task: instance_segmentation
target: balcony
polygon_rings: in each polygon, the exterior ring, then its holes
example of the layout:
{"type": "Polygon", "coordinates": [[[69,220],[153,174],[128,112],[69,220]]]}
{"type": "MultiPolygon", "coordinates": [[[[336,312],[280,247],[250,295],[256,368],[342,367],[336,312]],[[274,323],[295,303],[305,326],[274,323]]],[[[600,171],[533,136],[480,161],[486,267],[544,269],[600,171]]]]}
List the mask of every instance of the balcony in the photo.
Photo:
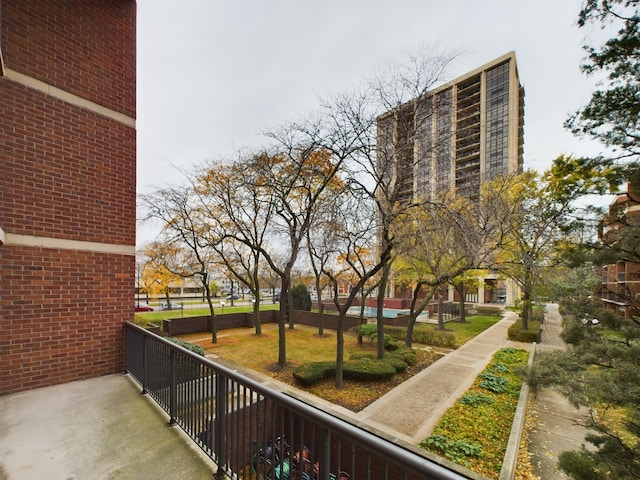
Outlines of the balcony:
{"type": "Polygon", "coordinates": [[[305,474],[319,468],[318,480],[336,479],[340,471],[348,472],[351,479],[450,479],[479,478],[437,457],[424,455],[417,449],[396,439],[390,440],[358,427],[334,414],[325,412],[222,365],[206,359],[128,322],[125,327],[126,375],[111,375],[2,397],[0,418],[7,427],[0,439],[0,475],[24,479],[115,478],[143,480],[147,478],[220,478],[243,479],[274,478],[277,469],[286,463],[292,466],[292,478],[306,478],[305,474]],[[306,448],[310,453],[309,460],[295,467],[294,454],[306,448]]]}

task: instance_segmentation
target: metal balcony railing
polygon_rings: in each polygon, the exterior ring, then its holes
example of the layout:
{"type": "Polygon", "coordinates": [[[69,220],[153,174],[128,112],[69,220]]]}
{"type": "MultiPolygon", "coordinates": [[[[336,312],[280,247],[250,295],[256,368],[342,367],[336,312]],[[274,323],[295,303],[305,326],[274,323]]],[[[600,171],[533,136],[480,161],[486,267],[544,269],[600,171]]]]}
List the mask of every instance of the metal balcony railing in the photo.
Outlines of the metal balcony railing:
{"type": "Polygon", "coordinates": [[[275,391],[235,371],[207,359],[127,321],[125,328],[126,340],[126,371],[142,386],[142,391],[154,399],[169,415],[170,423],[178,425],[219,466],[215,478],[248,479],[280,479],[325,480],[346,478],[362,480],[380,479],[427,480],[449,480],[471,478],[445,466],[402,447],[281,392],[275,391]]]}

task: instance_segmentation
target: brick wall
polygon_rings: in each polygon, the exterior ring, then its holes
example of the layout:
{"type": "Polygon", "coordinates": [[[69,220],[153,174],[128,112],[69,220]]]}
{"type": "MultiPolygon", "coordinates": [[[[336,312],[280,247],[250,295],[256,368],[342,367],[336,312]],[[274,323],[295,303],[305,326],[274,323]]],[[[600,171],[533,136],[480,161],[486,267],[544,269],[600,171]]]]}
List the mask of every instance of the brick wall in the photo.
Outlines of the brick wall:
{"type": "Polygon", "coordinates": [[[53,86],[135,118],[135,96],[131,90],[135,88],[136,62],[135,44],[136,18],[136,2],[131,0],[67,0],[61,1],[39,0],[3,0],[1,16],[2,22],[2,52],[5,66],[53,86]]]}
{"type": "Polygon", "coordinates": [[[135,54],[136,4],[134,0],[1,0],[0,46],[5,69],[0,72],[0,227],[5,237],[0,249],[0,394],[8,393],[124,371],[123,322],[133,319],[135,249],[135,54]]]}
{"type": "Polygon", "coordinates": [[[135,157],[135,130],[116,122],[0,77],[0,130],[4,153],[2,160],[3,180],[0,208],[3,227],[8,232],[31,235],[43,235],[56,238],[122,244],[135,244],[135,224],[130,215],[135,209],[136,168],[135,157]]]}

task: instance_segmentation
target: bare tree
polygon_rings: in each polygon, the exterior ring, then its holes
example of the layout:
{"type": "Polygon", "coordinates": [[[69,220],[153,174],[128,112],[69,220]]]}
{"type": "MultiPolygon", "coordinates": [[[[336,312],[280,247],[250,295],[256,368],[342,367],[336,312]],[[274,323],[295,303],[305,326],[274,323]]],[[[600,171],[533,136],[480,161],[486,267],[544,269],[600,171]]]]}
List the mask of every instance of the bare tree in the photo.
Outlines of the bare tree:
{"type": "Polygon", "coordinates": [[[163,222],[164,243],[170,246],[176,254],[165,258],[164,265],[172,272],[183,277],[197,277],[203,286],[210,313],[210,319],[212,342],[217,343],[217,326],[210,287],[209,268],[213,261],[211,245],[217,243],[211,239],[200,209],[196,201],[195,192],[192,187],[172,187],[158,190],[147,195],[141,196],[141,200],[147,211],[147,219],[156,218],[163,222]]]}
{"type": "Polygon", "coordinates": [[[228,271],[251,292],[255,300],[253,306],[254,327],[257,336],[262,334],[260,315],[260,285],[263,254],[269,233],[270,223],[274,215],[273,204],[266,202],[256,193],[254,186],[256,173],[251,168],[251,159],[246,159],[230,164],[215,162],[202,169],[196,180],[196,190],[204,219],[210,233],[211,245],[218,255],[223,268],[228,271]]]}

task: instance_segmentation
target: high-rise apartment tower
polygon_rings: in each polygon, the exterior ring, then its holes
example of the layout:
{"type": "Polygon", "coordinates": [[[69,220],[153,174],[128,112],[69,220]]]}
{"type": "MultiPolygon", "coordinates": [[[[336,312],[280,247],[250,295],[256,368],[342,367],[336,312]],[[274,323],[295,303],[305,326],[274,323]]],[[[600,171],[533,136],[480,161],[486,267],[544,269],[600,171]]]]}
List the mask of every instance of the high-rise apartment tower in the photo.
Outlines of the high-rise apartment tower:
{"type": "Polygon", "coordinates": [[[378,117],[378,147],[380,161],[393,161],[395,175],[400,179],[401,191],[399,200],[417,198],[436,199],[441,193],[452,192],[470,198],[477,196],[480,184],[502,175],[518,173],[522,170],[523,160],[524,90],[519,81],[515,55],[511,52],[489,63],[396,108],[378,117]]]}

